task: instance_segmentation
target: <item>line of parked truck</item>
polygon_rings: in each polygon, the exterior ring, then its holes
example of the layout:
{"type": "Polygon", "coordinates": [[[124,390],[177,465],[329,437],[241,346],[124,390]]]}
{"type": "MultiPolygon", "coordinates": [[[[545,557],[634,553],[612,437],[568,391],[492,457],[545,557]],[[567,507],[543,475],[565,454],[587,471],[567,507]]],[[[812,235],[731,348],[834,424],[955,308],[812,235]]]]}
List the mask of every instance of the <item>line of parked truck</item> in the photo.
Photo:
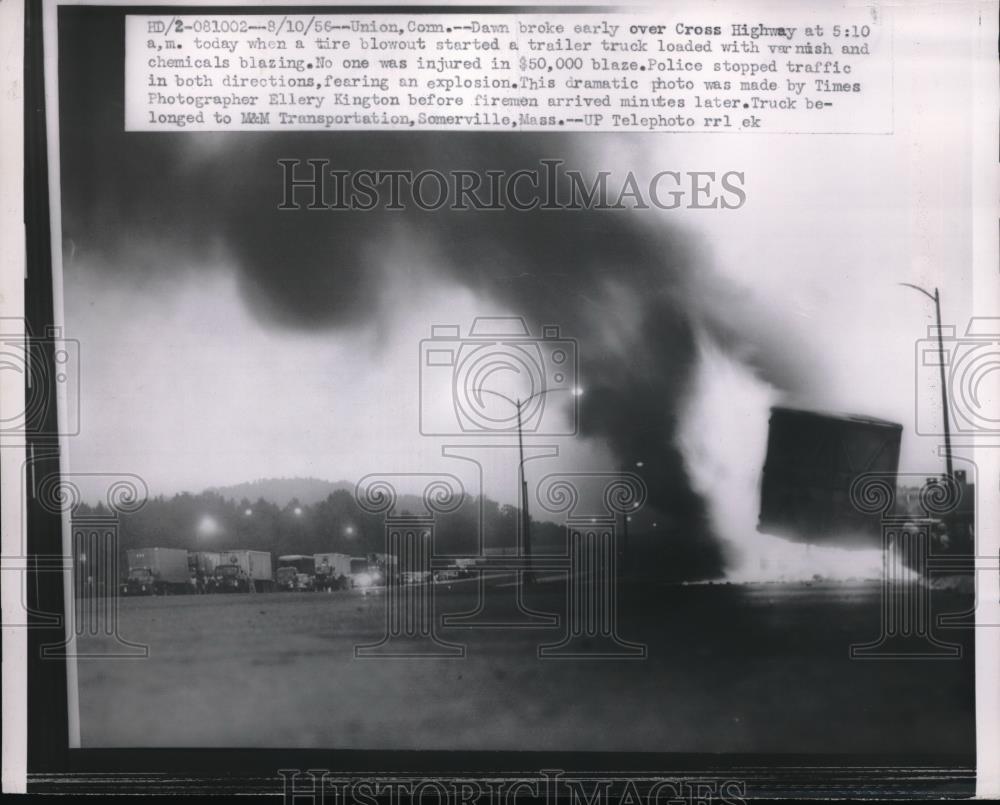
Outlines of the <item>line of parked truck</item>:
{"type": "Polygon", "coordinates": [[[193,593],[204,593],[337,590],[376,587],[384,584],[388,574],[397,572],[395,558],[385,554],[371,554],[361,557],[337,553],[279,556],[276,568],[271,552],[241,549],[222,551],[188,551],[184,549],[152,547],[126,551],[127,574],[119,588],[122,595],[159,595],[193,593]]]}

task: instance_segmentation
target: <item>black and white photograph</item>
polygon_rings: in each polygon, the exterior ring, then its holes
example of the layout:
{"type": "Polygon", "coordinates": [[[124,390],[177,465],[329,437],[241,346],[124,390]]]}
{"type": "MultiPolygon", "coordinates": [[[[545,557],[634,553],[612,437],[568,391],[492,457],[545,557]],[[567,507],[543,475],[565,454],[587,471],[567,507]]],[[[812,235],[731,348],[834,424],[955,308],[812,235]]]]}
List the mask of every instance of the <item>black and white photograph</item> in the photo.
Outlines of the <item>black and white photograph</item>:
{"type": "MultiPolygon", "coordinates": [[[[25,389],[3,415],[4,492],[21,498],[5,519],[4,554],[42,582],[5,574],[4,639],[25,640],[29,665],[27,755],[46,745],[107,765],[35,768],[38,772],[114,769],[115,753],[150,749],[119,771],[153,771],[160,752],[234,750],[262,790],[290,801],[320,791],[357,803],[389,795],[438,801],[743,802],[762,796],[967,798],[997,793],[999,568],[996,512],[1000,314],[996,304],[996,4],[686,3],[658,7],[47,4],[25,10],[36,41],[33,106],[26,104],[26,205],[45,216],[29,220],[22,345],[3,343],[4,377],[25,389]],[[396,754],[469,753],[467,773],[383,785],[339,757],[365,757],[391,778],[396,754]],[[64,715],[44,738],[32,720],[32,695],[64,715]],[[700,758],[732,764],[696,785],[700,758]],[[12,628],[10,601],[24,605],[23,628],[12,628]]],[[[231,774],[211,753],[186,782],[231,774]]],[[[144,793],[95,780],[91,792],[144,793]]],[[[59,791],[58,780],[39,774],[35,792],[59,791]]]]}

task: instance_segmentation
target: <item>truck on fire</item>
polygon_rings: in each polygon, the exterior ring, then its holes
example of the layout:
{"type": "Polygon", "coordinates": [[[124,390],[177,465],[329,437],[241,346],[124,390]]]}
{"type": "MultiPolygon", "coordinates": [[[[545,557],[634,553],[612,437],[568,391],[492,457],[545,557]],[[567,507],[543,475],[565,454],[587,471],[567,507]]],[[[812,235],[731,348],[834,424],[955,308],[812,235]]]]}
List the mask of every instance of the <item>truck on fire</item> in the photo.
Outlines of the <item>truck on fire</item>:
{"type": "Polygon", "coordinates": [[[188,565],[188,552],[183,549],[153,547],[126,550],[127,576],[120,586],[121,595],[160,595],[191,592],[190,575],[188,565]]]}
{"type": "Polygon", "coordinates": [[[833,414],[776,406],[771,409],[766,456],[762,474],[758,530],[793,541],[816,544],[831,544],[847,548],[881,547],[881,515],[857,505],[855,483],[870,473],[890,480],[893,488],[898,470],[902,425],[866,416],[833,414]]]}
{"type": "Polygon", "coordinates": [[[272,557],[270,552],[242,549],[221,551],[220,562],[214,572],[209,584],[209,591],[214,592],[268,592],[274,590],[274,576],[272,566],[272,557]]]}

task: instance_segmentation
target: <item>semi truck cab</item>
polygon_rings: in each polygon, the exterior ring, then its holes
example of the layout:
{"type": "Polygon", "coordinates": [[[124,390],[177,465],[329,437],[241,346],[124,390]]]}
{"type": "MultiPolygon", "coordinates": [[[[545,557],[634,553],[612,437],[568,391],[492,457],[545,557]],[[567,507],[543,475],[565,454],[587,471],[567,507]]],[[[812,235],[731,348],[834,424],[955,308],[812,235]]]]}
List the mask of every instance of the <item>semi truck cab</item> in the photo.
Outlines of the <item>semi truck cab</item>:
{"type": "Polygon", "coordinates": [[[156,581],[151,569],[147,567],[131,568],[126,581],[121,584],[121,593],[124,595],[153,595],[157,592],[156,585],[156,581]]]}
{"type": "Polygon", "coordinates": [[[215,570],[212,579],[212,584],[215,591],[220,592],[247,592],[249,589],[249,579],[239,566],[232,564],[220,564],[215,570]]]}

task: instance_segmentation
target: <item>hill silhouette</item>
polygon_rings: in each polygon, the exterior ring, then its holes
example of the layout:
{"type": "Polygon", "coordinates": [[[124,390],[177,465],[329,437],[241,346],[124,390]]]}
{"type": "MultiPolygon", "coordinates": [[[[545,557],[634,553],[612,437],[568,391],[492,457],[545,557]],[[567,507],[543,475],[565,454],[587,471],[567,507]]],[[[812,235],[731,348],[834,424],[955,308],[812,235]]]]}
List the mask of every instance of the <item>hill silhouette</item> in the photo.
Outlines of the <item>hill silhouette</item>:
{"type": "Polygon", "coordinates": [[[283,508],[293,501],[306,505],[311,505],[321,502],[336,491],[346,491],[353,494],[354,484],[347,481],[333,482],[312,477],[296,477],[292,478],[263,478],[252,481],[221,487],[206,488],[205,493],[215,494],[223,498],[235,501],[247,500],[254,501],[262,499],[283,508]]]}

